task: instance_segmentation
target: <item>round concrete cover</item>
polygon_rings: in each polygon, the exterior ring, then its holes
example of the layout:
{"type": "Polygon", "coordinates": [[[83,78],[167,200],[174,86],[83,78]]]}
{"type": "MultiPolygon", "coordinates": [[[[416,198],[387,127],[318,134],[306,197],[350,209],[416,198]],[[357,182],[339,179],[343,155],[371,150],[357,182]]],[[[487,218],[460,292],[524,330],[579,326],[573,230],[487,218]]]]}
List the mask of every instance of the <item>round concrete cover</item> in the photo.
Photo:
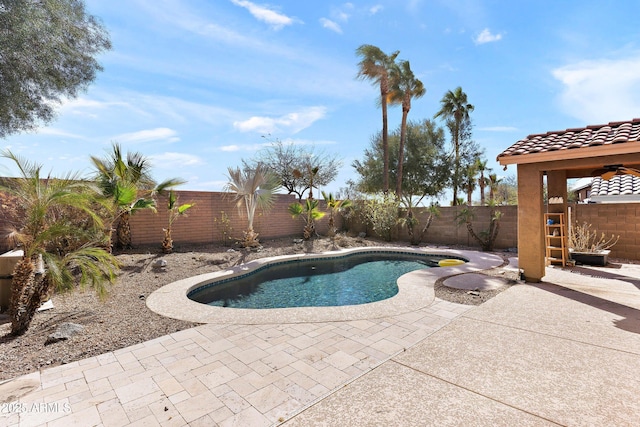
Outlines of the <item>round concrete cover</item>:
{"type": "Polygon", "coordinates": [[[475,273],[468,273],[455,276],[446,279],[443,283],[446,286],[451,288],[467,290],[476,290],[483,291],[497,289],[501,287],[505,284],[504,280],[499,278],[475,273]]]}

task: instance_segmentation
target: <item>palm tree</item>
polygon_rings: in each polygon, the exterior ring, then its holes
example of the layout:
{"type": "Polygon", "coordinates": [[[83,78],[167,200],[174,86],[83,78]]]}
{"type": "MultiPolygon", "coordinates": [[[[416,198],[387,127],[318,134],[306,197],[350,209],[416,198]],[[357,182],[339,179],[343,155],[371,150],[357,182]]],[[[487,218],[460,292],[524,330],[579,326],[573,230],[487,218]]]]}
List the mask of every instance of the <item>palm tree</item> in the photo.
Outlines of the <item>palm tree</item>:
{"type": "Polygon", "coordinates": [[[361,57],[357,78],[371,80],[373,84],[380,86],[380,103],[382,111],[382,131],[383,153],[383,190],[385,194],[389,191],[389,177],[388,129],[387,118],[387,100],[390,88],[389,75],[389,71],[399,53],[399,50],[387,55],[378,47],[366,44],[356,48],[356,54],[361,57]]]}
{"type": "Polygon", "coordinates": [[[335,221],[335,215],[342,210],[352,206],[352,202],[348,199],[342,200],[337,200],[332,193],[326,193],[322,190],[322,195],[326,203],[329,210],[328,231],[329,236],[331,237],[335,236],[336,232],[335,221]]]}
{"type": "Polygon", "coordinates": [[[269,210],[273,205],[275,201],[275,192],[280,185],[280,180],[278,176],[269,171],[266,166],[260,164],[254,169],[228,168],[228,175],[229,181],[225,187],[225,191],[235,193],[234,198],[237,207],[241,211],[244,203],[248,219],[248,227],[244,234],[243,247],[255,247],[259,246],[258,233],[254,233],[253,226],[256,207],[265,210],[269,210]]]}
{"type": "Polygon", "coordinates": [[[120,248],[131,248],[131,241],[130,216],[141,210],[146,209],[156,210],[156,203],[153,196],[158,193],[185,183],[185,181],[175,178],[168,179],[157,185],[151,176],[149,160],[138,152],[128,152],[125,159],[119,144],[115,143],[112,146],[112,151],[107,158],[102,159],[92,156],[91,160],[96,170],[95,177],[99,192],[102,196],[104,205],[109,213],[109,228],[108,234],[110,237],[115,225],[116,236],[115,247],[120,248]]]}
{"type": "Polygon", "coordinates": [[[502,179],[497,177],[497,174],[493,173],[495,174],[489,174],[488,180],[489,182],[489,191],[490,189],[489,197],[490,203],[495,203],[496,201],[495,199],[497,191],[498,191],[499,185],[502,181],[502,179]]]}
{"type": "Polygon", "coordinates": [[[476,163],[472,163],[465,168],[464,173],[464,180],[462,184],[462,188],[467,194],[467,205],[470,206],[472,205],[472,195],[476,188],[477,183],[476,178],[477,174],[477,170],[476,163]]]}
{"type": "Polygon", "coordinates": [[[452,120],[452,125],[451,130],[454,149],[454,173],[453,196],[453,205],[455,206],[458,201],[457,193],[459,185],[458,179],[460,176],[460,135],[463,121],[470,119],[468,114],[474,110],[474,106],[467,101],[467,95],[462,91],[461,87],[457,87],[454,91],[448,91],[443,97],[441,101],[441,108],[434,116],[434,118],[441,117],[447,120],[452,120]]]}
{"type": "Polygon", "coordinates": [[[288,208],[290,214],[295,218],[302,216],[305,221],[305,226],[303,230],[303,236],[305,240],[308,240],[316,234],[315,229],[315,221],[324,217],[326,213],[321,211],[319,208],[319,201],[315,199],[309,198],[305,200],[304,204],[297,202],[290,204],[288,208]]]}
{"type": "Polygon", "coordinates": [[[481,206],[485,206],[485,188],[489,183],[488,177],[484,176],[485,172],[489,172],[492,170],[489,168],[487,168],[487,160],[483,160],[478,157],[475,162],[477,171],[479,174],[478,183],[480,190],[481,206]]]}
{"type": "Polygon", "coordinates": [[[396,197],[402,199],[402,190],[404,151],[407,129],[407,117],[411,107],[411,102],[412,98],[421,98],[426,92],[423,83],[416,78],[410,67],[409,61],[402,61],[397,65],[393,66],[391,70],[391,78],[392,86],[389,97],[392,104],[401,104],[402,108],[402,116],[400,138],[400,143],[398,151],[398,161],[396,181],[396,197]]]}
{"type": "Polygon", "coordinates": [[[91,285],[101,296],[106,293],[105,282],[114,283],[118,266],[115,258],[103,249],[98,248],[102,235],[102,221],[93,209],[95,205],[93,195],[86,182],[81,181],[77,174],[68,174],[62,178],[42,177],[41,172],[42,166],[19,158],[10,151],[5,149],[0,155],[14,162],[20,174],[18,178],[0,186],[1,190],[14,196],[24,211],[10,236],[23,250],[23,257],[15,267],[12,281],[10,303],[11,331],[12,335],[20,335],[26,332],[36,311],[44,299],[55,289],[66,290],[78,283],[82,286],[91,285]],[[90,225],[79,224],[71,218],[84,217],[90,225]],[[76,242],[72,247],[68,245],[69,240],[76,242]]]}
{"type": "Polygon", "coordinates": [[[178,217],[185,215],[187,211],[194,206],[194,203],[189,203],[178,205],[178,197],[173,190],[170,190],[167,199],[167,209],[169,214],[168,225],[167,229],[163,229],[165,236],[162,245],[162,251],[167,254],[172,252],[173,247],[172,232],[172,225],[178,217]]]}

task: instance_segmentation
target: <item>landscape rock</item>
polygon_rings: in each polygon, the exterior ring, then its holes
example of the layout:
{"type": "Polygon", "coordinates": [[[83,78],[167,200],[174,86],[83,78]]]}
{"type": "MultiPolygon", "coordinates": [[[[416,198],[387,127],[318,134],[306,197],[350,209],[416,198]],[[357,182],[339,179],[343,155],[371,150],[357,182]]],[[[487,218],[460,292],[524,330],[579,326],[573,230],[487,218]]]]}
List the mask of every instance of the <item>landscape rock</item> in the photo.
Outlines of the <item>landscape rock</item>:
{"type": "Polygon", "coordinates": [[[153,263],[153,268],[163,268],[167,266],[167,262],[165,259],[161,258],[160,258],[153,263]]]}
{"type": "Polygon", "coordinates": [[[59,341],[66,340],[70,338],[83,330],[84,326],[74,323],[66,322],[59,325],[57,329],[51,334],[48,337],[44,345],[55,343],[59,341]]]}

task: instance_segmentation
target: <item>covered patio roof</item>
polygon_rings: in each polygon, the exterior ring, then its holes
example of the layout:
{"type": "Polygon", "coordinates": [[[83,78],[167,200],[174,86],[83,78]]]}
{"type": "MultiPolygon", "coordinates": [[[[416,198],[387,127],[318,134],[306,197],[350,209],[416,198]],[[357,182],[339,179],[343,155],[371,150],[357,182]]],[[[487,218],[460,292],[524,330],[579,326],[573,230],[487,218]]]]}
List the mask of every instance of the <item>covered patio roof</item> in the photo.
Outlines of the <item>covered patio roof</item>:
{"type": "Polygon", "coordinates": [[[575,128],[530,135],[514,144],[498,155],[497,159],[501,165],[540,163],[548,164],[551,170],[567,170],[567,178],[578,178],[592,175],[593,170],[612,164],[622,164],[628,167],[640,167],[640,156],[628,156],[632,154],[640,154],[640,118],[636,118],[630,121],[612,122],[602,125],[593,125],[582,128],[575,128]]]}
{"type": "Polygon", "coordinates": [[[519,205],[518,214],[518,235],[519,265],[528,281],[539,281],[545,274],[545,255],[543,214],[547,211],[567,213],[567,197],[566,180],[570,178],[578,178],[598,175],[597,170],[609,165],[621,165],[628,168],[640,169],[640,117],[629,121],[613,122],[602,125],[595,125],[530,135],[514,144],[498,155],[497,160],[502,166],[517,164],[519,205]],[[546,208],[543,203],[543,175],[547,176],[549,198],[561,200],[561,204],[546,208]]]}

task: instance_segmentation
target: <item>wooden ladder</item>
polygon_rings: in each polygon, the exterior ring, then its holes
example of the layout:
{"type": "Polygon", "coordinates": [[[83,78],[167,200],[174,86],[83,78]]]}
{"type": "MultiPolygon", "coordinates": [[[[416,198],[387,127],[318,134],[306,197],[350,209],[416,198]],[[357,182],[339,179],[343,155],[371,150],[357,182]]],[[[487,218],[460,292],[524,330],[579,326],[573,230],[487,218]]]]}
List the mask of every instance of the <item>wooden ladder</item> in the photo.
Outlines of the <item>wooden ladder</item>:
{"type": "Polygon", "coordinates": [[[564,213],[544,213],[545,227],[546,262],[547,265],[560,262],[562,266],[566,266],[568,256],[567,255],[567,240],[565,224],[565,217],[564,213]]]}

